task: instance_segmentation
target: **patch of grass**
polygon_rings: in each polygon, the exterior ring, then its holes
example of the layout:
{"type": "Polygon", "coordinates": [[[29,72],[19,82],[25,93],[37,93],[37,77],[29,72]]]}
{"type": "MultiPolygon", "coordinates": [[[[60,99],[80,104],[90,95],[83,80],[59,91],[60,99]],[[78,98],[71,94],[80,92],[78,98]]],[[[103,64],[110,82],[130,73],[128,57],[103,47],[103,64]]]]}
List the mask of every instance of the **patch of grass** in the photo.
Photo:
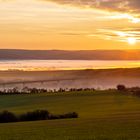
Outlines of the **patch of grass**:
{"type": "Polygon", "coordinates": [[[6,124],[0,124],[0,140],[23,140],[27,139],[34,140],[140,140],[140,98],[134,96],[124,95],[116,91],[95,91],[93,92],[72,92],[57,94],[46,94],[24,95],[16,95],[0,96],[0,111],[7,110],[19,114],[38,109],[46,109],[55,114],[62,114],[74,111],[78,113],[80,117],[77,119],[60,120],[56,120],[29,122],[10,123],[6,124]]]}

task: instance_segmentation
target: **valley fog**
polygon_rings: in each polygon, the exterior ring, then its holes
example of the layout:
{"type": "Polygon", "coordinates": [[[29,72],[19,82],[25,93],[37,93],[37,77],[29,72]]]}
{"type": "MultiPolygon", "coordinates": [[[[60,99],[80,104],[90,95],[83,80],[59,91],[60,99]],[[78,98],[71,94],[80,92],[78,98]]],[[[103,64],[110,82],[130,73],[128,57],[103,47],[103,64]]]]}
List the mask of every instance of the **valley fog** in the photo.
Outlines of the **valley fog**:
{"type": "Polygon", "coordinates": [[[62,88],[66,89],[73,88],[90,88],[103,89],[114,88],[119,84],[123,84],[129,87],[136,86],[140,86],[140,70],[139,68],[136,68],[132,69],[107,69],[87,70],[70,70],[64,71],[66,70],[56,71],[1,71],[0,74],[0,88],[1,90],[6,89],[17,87],[19,90],[25,87],[34,88],[56,89],[62,88]]]}

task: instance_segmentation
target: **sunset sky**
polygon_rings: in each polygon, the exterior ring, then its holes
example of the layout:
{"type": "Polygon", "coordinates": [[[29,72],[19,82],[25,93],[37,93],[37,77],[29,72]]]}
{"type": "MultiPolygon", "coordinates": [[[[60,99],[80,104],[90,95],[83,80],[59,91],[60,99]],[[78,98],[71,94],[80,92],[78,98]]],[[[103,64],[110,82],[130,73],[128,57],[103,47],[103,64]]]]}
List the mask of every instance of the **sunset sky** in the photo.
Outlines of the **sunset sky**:
{"type": "Polygon", "coordinates": [[[49,49],[80,50],[111,49],[140,49],[140,0],[0,0],[0,48],[7,49],[5,48],[14,49],[49,49]]]}

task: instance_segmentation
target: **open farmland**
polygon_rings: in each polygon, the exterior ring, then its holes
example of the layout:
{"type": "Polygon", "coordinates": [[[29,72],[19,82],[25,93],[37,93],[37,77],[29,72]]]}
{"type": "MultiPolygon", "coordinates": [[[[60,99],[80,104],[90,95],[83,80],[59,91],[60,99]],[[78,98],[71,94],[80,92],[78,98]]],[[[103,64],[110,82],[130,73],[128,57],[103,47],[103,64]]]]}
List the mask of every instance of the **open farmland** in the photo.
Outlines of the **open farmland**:
{"type": "Polygon", "coordinates": [[[47,94],[43,94],[21,95],[12,95],[0,96],[0,111],[6,110],[11,111],[17,114],[19,114],[37,109],[46,109],[55,114],[65,113],[74,111],[79,114],[79,119],[52,120],[30,122],[10,123],[4,124],[0,124],[0,140],[22,140],[26,139],[35,140],[136,140],[140,139],[140,98],[134,96],[128,95],[122,95],[124,94],[117,91],[94,91],[92,92],[85,92],[61,93],[53,94],[55,93],[47,94]]]}

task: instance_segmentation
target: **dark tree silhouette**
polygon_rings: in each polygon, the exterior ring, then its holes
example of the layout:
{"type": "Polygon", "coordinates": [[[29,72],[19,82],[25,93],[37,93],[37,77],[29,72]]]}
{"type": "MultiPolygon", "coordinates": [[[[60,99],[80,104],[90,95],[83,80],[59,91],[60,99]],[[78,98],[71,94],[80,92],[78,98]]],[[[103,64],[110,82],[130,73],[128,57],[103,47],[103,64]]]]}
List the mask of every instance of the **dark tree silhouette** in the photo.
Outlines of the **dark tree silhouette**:
{"type": "Polygon", "coordinates": [[[0,123],[14,122],[18,121],[17,117],[12,113],[7,111],[4,111],[0,113],[0,123]]]}
{"type": "Polygon", "coordinates": [[[125,85],[117,85],[117,90],[120,91],[125,91],[126,89],[125,85]]]}
{"type": "Polygon", "coordinates": [[[34,110],[36,111],[28,112],[25,114],[20,115],[19,118],[20,121],[30,121],[41,120],[45,120],[49,118],[50,113],[46,110],[34,110]]]}

